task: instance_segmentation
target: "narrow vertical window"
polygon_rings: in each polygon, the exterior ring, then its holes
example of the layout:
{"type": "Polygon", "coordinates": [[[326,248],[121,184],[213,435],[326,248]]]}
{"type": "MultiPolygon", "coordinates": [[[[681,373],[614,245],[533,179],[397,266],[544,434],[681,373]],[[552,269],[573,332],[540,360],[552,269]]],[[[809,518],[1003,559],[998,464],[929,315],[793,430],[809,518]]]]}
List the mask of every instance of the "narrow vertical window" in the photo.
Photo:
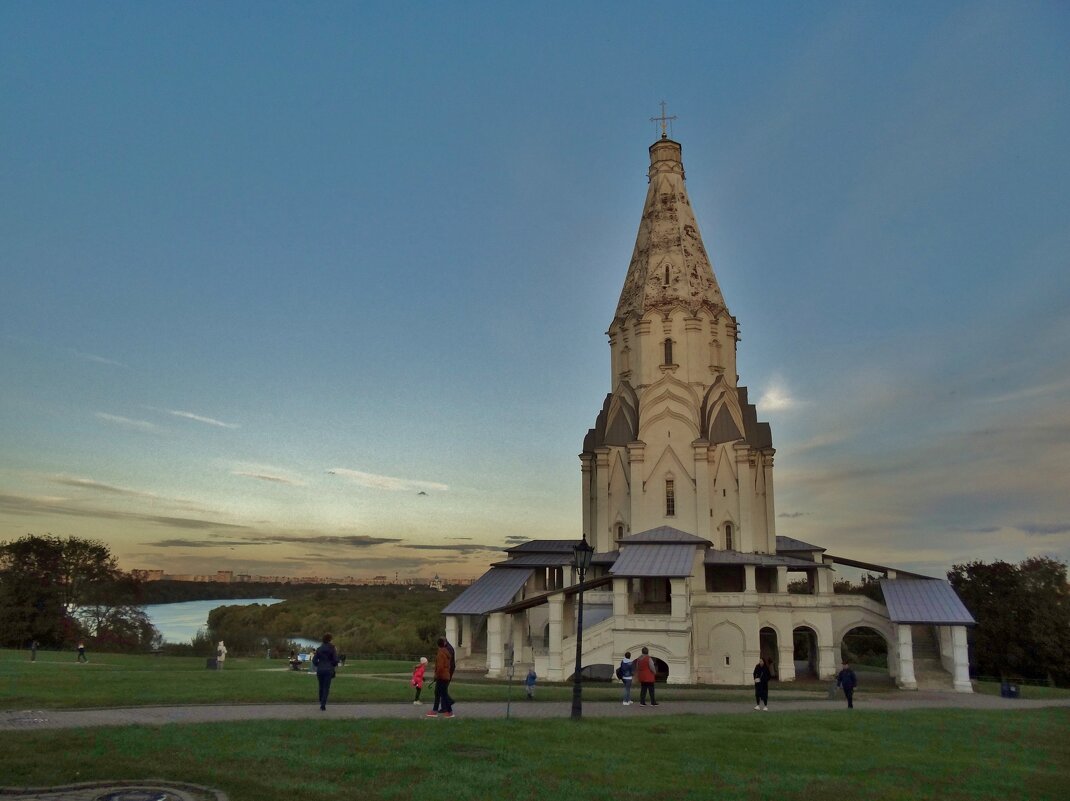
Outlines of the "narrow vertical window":
{"type": "Polygon", "coordinates": [[[617,539],[619,540],[623,538],[624,534],[624,528],[622,524],[618,524],[617,529],[617,539]]]}
{"type": "Polygon", "coordinates": [[[675,500],[674,483],[673,479],[666,479],[665,486],[665,500],[666,516],[675,516],[675,500]]]}
{"type": "Polygon", "coordinates": [[[668,287],[670,283],[670,270],[669,265],[665,265],[664,270],[664,286],[668,287]]]}
{"type": "Polygon", "coordinates": [[[725,524],[725,550],[734,550],[733,526],[730,524],[725,524]]]}
{"type": "Polygon", "coordinates": [[[670,337],[664,340],[664,364],[669,365],[673,364],[673,343],[670,337]]]}

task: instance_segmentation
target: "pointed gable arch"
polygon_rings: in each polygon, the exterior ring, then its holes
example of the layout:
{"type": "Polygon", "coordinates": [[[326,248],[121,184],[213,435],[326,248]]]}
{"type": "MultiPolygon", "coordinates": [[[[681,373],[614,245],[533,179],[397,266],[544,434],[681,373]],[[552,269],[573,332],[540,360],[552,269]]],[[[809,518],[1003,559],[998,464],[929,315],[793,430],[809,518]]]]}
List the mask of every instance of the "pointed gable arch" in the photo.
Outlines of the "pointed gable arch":
{"type": "Polygon", "coordinates": [[[622,381],[615,392],[610,396],[607,407],[604,440],[605,444],[623,446],[638,439],[639,433],[639,407],[638,398],[634,390],[627,381],[622,381]]]}
{"type": "Polygon", "coordinates": [[[688,480],[694,489],[695,483],[694,475],[686,467],[671,445],[667,445],[658,457],[650,466],[643,480],[644,486],[650,481],[659,476],[665,476],[675,478],[679,480],[684,479],[688,480]]]}
{"type": "Polygon", "coordinates": [[[631,484],[631,480],[630,471],[624,459],[624,449],[614,448],[611,452],[609,464],[609,470],[608,483],[611,492],[618,487],[623,487],[624,492],[630,492],[631,484]]]}
{"type": "Polygon", "coordinates": [[[743,438],[746,430],[744,417],[737,391],[727,383],[722,375],[718,375],[707,391],[702,401],[700,415],[703,434],[711,443],[733,442],[743,438]]]}

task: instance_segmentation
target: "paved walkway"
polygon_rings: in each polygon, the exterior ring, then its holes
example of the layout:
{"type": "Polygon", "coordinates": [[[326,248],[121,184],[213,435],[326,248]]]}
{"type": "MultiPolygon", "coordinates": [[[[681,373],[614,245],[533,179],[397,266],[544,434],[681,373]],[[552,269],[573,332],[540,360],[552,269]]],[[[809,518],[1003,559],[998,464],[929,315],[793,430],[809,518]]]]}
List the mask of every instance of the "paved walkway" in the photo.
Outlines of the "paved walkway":
{"type": "MultiPolygon", "coordinates": [[[[353,720],[383,718],[424,720],[429,705],[383,704],[338,704],[322,713],[315,704],[202,705],[65,710],[0,711],[0,731],[48,730],[107,726],[171,724],[261,720],[353,720]]],[[[143,782],[103,782],[36,788],[0,787],[1,801],[227,801],[227,796],[219,790],[164,780],[147,780],[143,782]]],[[[749,703],[730,701],[718,702],[666,701],[655,707],[636,704],[627,707],[615,702],[586,702],[583,707],[583,716],[593,718],[649,717],[684,714],[755,714],[768,715],[798,712],[847,713],[843,699],[786,700],[778,703],[774,695],[773,706],[768,713],[757,713],[749,703]]],[[[1053,707],[1070,708],[1070,699],[1035,700],[1007,699],[987,695],[927,692],[864,696],[856,700],[855,715],[874,711],[946,708],[1013,711],[1053,707]]],[[[571,703],[520,701],[509,704],[509,716],[520,719],[564,719],[570,716],[571,703]]],[[[457,718],[505,718],[508,705],[500,702],[463,702],[457,703],[457,718]]]]}

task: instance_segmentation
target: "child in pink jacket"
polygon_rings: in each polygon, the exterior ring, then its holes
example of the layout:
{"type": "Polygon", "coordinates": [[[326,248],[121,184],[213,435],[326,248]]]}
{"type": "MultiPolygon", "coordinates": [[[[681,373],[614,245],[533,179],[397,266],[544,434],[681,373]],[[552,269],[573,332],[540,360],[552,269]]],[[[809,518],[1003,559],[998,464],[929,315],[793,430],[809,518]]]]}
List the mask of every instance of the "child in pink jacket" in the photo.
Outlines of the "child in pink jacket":
{"type": "Polygon", "coordinates": [[[418,705],[422,703],[419,699],[424,683],[424,678],[426,667],[429,660],[425,657],[421,657],[419,664],[415,666],[412,676],[411,684],[415,689],[415,696],[413,704],[418,705]]]}

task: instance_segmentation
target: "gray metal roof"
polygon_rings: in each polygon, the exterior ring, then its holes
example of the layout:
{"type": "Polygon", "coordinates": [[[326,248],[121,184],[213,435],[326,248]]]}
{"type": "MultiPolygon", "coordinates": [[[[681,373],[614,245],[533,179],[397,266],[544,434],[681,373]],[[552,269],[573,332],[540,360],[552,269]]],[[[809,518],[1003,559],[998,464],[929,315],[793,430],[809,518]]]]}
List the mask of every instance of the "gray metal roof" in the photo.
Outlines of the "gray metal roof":
{"type": "Polygon", "coordinates": [[[505,549],[509,553],[525,552],[548,553],[565,553],[572,554],[574,547],[578,544],[579,540],[533,540],[505,549]]]}
{"type": "Polygon", "coordinates": [[[810,560],[787,556],[755,553],[745,553],[734,551],[710,549],[705,553],[704,564],[719,565],[742,565],[751,564],[770,567],[783,566],[802,569],[817,568],[829,568],[829,566],[810,560]]]}
{"type": "Polygon", "coordinates": [[[592,558],[592,564],[603,565],[612,565],[619,557],[619,549],[607,552],[596,552],[592,558]]]}
{"type": "Polygon", "coordinates": [[[664,544],[653,544],[640,547],[626,547],[621,550],[621,554],[609,572],[616,576],[643,577],[682,577],[691,576],[696,546],[692,545],[664,544]]]}
{"type": "Polygon", "coordinates": [[[478,579],[446,607],[442,610],[442,614],[483,614],[489,611],[508,604],[533,573],[533,569],[511,569],[494,567],[478,579]]]}
{"type": "Polygon", "coordinates": [[[937,579],[893,579],[881,578],[880,583],[890,618],[895,623],[925,623],[951,625],[972,625],[976,623],[948,581],[937,579]]]}
{"type": "Polygon", "coordinates": [[[532,567],[554,567],[570,565],[574,556],[570,550],[568,553],[524,553],[499,562],[493,563],[493,567],[515,568],[532,567]]]}
{"type": "Polygon", "coordinates": [[[776,548],[778,552],[783,551],[795,552],[804,551],[825,551],[826,549],[791,537],[778,535],[776,538],[776,548]]]}
{"type": "Polygon", "coordinates": [[[629,545],[643,543],[657,543],[661,544],[674,543],[701,544],[710,545],[709,541],[683,531],[667,526],[663,526],[634,534],[621,538],[620,545],[629,545]]]}

